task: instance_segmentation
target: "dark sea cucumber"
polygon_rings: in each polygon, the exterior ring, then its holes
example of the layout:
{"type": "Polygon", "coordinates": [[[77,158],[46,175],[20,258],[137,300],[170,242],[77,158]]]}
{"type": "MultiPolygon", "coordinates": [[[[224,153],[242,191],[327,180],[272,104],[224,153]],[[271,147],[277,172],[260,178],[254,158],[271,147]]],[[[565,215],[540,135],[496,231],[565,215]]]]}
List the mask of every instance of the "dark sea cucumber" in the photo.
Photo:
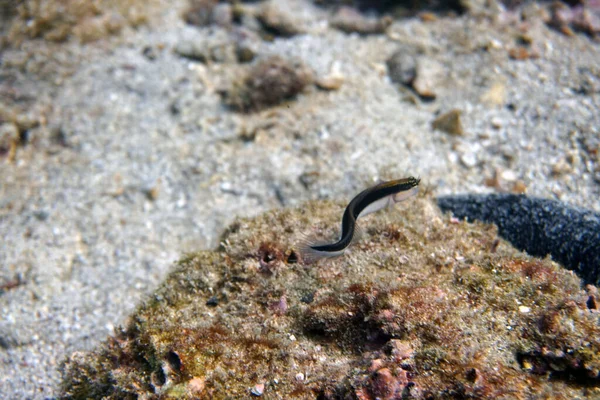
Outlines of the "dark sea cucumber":
{"type": "Polygon", "coordinates": [[[565,267],[576,272],[586,283],[598,286],[600,282],[600,214],[592,211],[574,207],[558,201],[511,194],[491,194],[489,195],[456,195],[439,197],[437,201],[440,208],[445,212],[451,211],[456,217],[493,223],[498,226],[500,235],[519,249],[535,256],[543,257],[550,254],[554,260],[560,263],[565,267]]]}

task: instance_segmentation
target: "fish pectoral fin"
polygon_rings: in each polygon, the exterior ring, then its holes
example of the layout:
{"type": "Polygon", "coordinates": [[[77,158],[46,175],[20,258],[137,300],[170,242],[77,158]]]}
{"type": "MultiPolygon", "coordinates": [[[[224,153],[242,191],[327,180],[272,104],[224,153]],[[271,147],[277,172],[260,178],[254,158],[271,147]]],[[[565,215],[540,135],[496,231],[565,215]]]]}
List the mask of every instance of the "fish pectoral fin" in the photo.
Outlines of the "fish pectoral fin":
{"type": "Polygon", "coordinates": [[[353,238],[352,236],[351,244],[355,244],[363,240],[365,236],[365,233],[363,229],[357,224],[355,224],[353,238]]]}
{"type": "Polygon", "coordinates": [[[357,218],[358,219],[367,215],[385,208],[388,207],[390,202],[393,203],[393,202],[390,195],[373,202],[366,207],[365,208],[359,215],[357,218]]]}

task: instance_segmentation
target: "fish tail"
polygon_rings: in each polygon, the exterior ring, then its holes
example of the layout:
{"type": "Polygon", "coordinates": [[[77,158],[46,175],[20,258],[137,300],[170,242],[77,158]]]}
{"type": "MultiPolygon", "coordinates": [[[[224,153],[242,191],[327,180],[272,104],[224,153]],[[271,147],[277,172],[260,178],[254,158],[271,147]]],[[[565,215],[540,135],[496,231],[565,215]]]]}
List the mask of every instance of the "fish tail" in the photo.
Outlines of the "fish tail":
{"type": "Polygon", "coordinates": [[[317,250],[314,247],[320,246],[326,244],[326,242],[318,240],[313,236],[305,233],[303,233],[300,238],[295,245],[295,249],[300,256],[302,263],[307,264],[313,264],[317,262],[322,259],[327,258],[333,257],[339,255],[338,253],[329,252],[317,250]]]}

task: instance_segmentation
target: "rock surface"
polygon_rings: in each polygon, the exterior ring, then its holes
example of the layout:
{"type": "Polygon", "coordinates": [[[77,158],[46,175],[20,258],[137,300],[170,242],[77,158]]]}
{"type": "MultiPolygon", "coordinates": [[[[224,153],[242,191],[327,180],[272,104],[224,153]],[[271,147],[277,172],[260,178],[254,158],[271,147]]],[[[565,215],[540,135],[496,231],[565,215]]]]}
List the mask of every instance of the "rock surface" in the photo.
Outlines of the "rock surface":
{"type": "Polygon", "coordinates": [[[600,328],[597,310],[588,304],[595,288],[582,291],[578,277],[556,264],[523,255],[498,238],[493,226],[454,221],[450,216],[442,216],[432,200],[421,199],[395,210],[362,219],[362,226],[368,233],[344,256],[307,266],[295,261],[294,242],[312,225],[327,238],[335,237],[343,205],[315,201],[297,209],[270,212],[250,220],[238,220],[226,229],[220,250],[188,254],[133,316],[128,324],[97,351],[72,355],[65,365],[64,398],[115,398],[160,396],[164,398],[239,398],[264,395],[270,398],[320,398],[399,399],[408,390],[415,399],[470,397],[489,399],[549,395],[560,400],[600,395],[600,328]]]}

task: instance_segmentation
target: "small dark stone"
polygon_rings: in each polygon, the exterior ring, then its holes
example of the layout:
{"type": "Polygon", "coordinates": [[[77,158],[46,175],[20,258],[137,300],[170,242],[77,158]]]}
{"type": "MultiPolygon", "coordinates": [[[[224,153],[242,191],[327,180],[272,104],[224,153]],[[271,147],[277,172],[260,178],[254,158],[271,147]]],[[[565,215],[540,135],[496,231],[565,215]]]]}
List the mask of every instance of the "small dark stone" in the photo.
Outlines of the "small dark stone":
{"type": "Polygon", "coordinates": [[[213,11],[217,4],[218,4],[218,0],[190,0],[188,3],[188,7],[183,14],[183,18],[188,24],[198,26],[205,26],[211,24],[212,20],[213,11]]]}
{"type": "Polygon", "coordinates": [[[403,49],[394,53],[386,62],[388,70],[388,73],[392,82],[398,83],[410,86],[416,77],[416,59],[413,53],[403,49]]]}
{"type": "Polygon", "coordinates": [[[281,187],[277,185],[274,185],[273,188],[276,199],[277,199],[281,206],[286,206],[287,204],[287,200],[285,195],[281,187]]]}
{"type": "MultiPolygon", "coordinates": [[[[13,337],[2,335],[0,337],[0,348],[7,350],[15,347],[19,346],[19,342],[13,337]]],[[[2,292],[0,289],[0,294],[2,294],[2,292]]]]}
{"type": "Polygon", "coordinates": [[[306,304],[309,304],[313,302],[314,300],[314,292],[308,292],[301,297],[300,301],[306,304]]]}
{"type": "Polygon", "coordinates": [[[310,190],[313,185],[318,181],[319,175],[320,175],[318,171],[306,171],[308,172],[303,172],[298,178],[303,187],[307,190],[310,190]]]}
{"type": "Polygon", "coordinates": [[[181,111],[178,101],[173,101],[170,106],[169,109],[170,113],[175,116],[179,115],[181,111]]]}
{"type": "Polygon", "coordinates": [[[207,300],[205,304],[208,306],[213,307],[217,306],[219,303],[219,301],[217,297],[215,296],[213,296],[207,300]]]}
{"type": "Polygon", "coordinates": [[[236,56],[239,62],[242,63],[246,63],[250,62],[254,59],[256,54],[254,50],[249,46],[242,44],[238,44],[236,47],[236,56]]]}
{"type": "Polygon", "coordinates": [[[153,61],[158,57],[154,48],[150,46],[147,46],[143,48],[142,53],[148,60],[153,61]]]}
{"type": "Polygon", "coordinates": [[[33,212],[34,217],[40,221],[46,221],[50,215],[48,211],[43,210],[40,210],[33,212]]]}
{"type": "Polygon", "coordinates": [[[21,146],[25,146],[29,143],[30,139],[30,131],[27,129],[23,130],[22,129],[19,133],[19,141],[21,146]]]}
{"type": "Polygon", "coordinates": [[[51,128],[51,137],[54,142],[59,145],[63,147],[69,147],[69,143],[67,134],[64,129],[60,126],[55,126],[51,128]]]}

